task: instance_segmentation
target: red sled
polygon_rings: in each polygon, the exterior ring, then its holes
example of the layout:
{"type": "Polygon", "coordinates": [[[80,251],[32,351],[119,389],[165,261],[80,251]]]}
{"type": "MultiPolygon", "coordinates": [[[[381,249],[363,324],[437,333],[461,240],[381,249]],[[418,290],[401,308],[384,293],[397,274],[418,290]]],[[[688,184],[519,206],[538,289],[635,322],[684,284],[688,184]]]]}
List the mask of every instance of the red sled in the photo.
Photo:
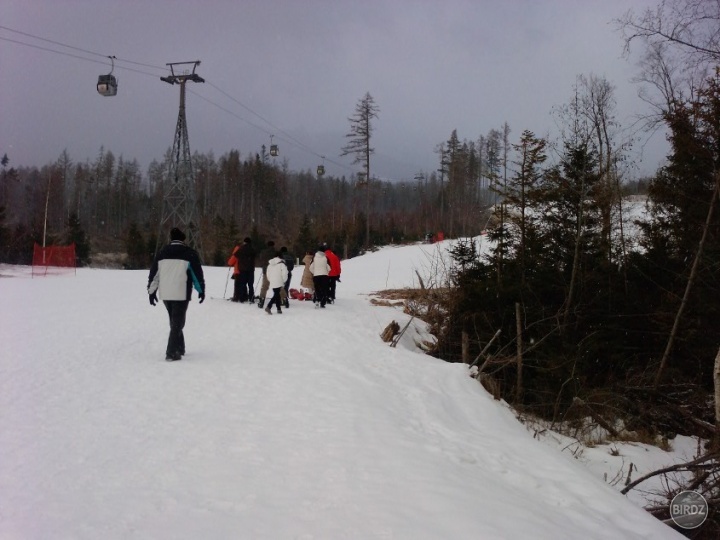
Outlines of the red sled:
{"type": "Polygon", "coordinates": [[[304,295],[304,300],[309,301],[313,299],[313,295],[311,293],[307,292],[304,295]]]}
{"type": "Polygon", "coordinates": [[[305,298],[304,297],[303,293],[296,289],[292,288],[289,291],[290,297],[297,300],[302,300],[305,298]]]}

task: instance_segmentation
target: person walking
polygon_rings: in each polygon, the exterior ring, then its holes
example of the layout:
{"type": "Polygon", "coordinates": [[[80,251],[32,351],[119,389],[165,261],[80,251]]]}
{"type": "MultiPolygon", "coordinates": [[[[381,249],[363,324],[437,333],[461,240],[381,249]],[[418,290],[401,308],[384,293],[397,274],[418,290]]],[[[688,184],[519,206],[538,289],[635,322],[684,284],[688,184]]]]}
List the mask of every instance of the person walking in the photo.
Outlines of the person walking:
{"type": "Polygon", "coordinates": [[[173,227],[170,232],[170,243],[161,249],[154,261],[149,273],[147,290],[149,297],[150,305],[155,306],[159,297],[163,302],[169,315],[170,330],[166,350],[166,361],[173,361],[180,360],[185,353],[185,341],[183,331],[186,320],[186,314],[191,297],[193,287],[197,290],[199,297],[199,303],[203,303],[205,296],[205,283],[202,267],[198,253],[184,243],[186,236],[180,229],[173,227]]]}
{"type": "Polygon", "coordinates": [[[251,238],[246,237],[236,253],[238,273],[236,284],[239,288],[238,297],[238,301],[242,303],[254,301],[254,277],[256,253],[253,247],[251,238]]]}
{"type": "Polygon", "coordinates": [[[310,266],[310,271],[312,272],[315,291],[315,299],[321,308],[325,308],[327,300],[328,276],[330,269],[325,253],[321,245],[314,256],[310,266]]]}
{"type": "Polygon", "coordinates": [[[233,251],[231,255],[227,261],[227,265],[233,268],[233,273],[232,277],[233,281],[233,295],[231,299],[232,302],[239,302],[240,291],[239,280],[239,271],[237,253],[241,247],[239,241],[234,247],[233,251]]]}
{"type": "Polygon", "coordinates": [[[287,280],[288,272],[287,267],[279,252],[277,256],[271,259],[268,263],[266,271],[266,276],[269,282],[269,286],[273,291],[273,296],[264,311],[271,316],[272,312],[271,308],[274,304],[277,308],[277,313],[282,314],[281,304],[282,306],[281,293],[287,280]]]}
{"type": "Polygon", "coordinates": [[[306,250],[305,254],[302,260],[304,267],[300,285],[302,288],[306,289],[305,294],[311,297],[305,296],[306,300],[314,297],[314,289],[313,275],[310,269],[310,266],[313,260],[313,255],[311,250],[306,250]]]}
{"type": "Polygon", "coordinates": [[[262,270],[262,283],[258,303],[258,308],[263,308],[268,290],[270,285],[266,275],[267,265],[272,258],[276,257],[277,253],[274,247],[274,241],[270,240],[267,243],[265,248],[259,253],[257,264],[262,270]]]}
{"type": "Polygon", "coordinates": [[[328,274],[328,302],[334,304],[336,297],[336,284],[340,281],[341,269],[341,265],[339,257],[325,244],[324,247],[330,270],[328,274]]]}
{"type": "Polygon", "coordinates": [[[280,248],[280,256],[286,266],[288,271],[288,275],[284,285],[284,288],[281,294],[284,290],[284,294],[282,299],[284,307],[289,308],[289,292],[290,284],[292,277],[292,272],[294,268],[295,264],[294,258],[288,251],[287,247],[284,246],[280,248]]]}

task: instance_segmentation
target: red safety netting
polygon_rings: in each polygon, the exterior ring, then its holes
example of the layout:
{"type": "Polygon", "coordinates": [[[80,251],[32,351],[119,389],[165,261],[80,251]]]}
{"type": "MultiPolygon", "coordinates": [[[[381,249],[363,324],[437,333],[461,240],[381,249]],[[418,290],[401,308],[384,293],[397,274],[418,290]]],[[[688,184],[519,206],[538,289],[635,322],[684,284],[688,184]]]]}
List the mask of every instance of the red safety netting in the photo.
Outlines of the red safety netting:
{"type": "Polygon", "coordinates": [[[43,247],[35,242],[34,247],[32,266],[32,275],[46,275],[49,270],[60,269],[76,269],[75,242],[68,246],[51,246],[43,247]]]}

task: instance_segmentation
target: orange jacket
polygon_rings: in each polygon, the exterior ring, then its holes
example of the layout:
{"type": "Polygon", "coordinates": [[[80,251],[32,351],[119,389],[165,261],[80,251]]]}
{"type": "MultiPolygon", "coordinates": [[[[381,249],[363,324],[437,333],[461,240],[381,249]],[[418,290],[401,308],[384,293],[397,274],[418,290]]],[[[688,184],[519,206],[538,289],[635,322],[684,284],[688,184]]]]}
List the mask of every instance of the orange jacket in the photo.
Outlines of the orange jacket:
{"type": "Polygon", "coordinates": [[[234,249],[230,257],[227,262],[227,265],[233,267],[233,275],[235,276],[239,274],[239,267],[238,265],[239,261],[237,257],[236,256],[237,251],[238,251],[240,247],[239,245],[234,247],[234,249]]]}

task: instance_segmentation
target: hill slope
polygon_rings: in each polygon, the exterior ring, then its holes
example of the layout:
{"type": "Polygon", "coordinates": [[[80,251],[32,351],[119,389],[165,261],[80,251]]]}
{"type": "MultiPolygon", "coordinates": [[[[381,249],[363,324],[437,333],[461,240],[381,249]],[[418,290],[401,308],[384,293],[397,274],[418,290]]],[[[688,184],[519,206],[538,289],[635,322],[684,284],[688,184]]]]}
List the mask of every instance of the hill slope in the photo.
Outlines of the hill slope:
{"type": "Polygon", "coordinates": [[[96,538],[401,539],[530,538],[567,539],[681,538],[559,452],[535,441],[506,407],[492,399],[461,365],[449,364],[415,353],[412,341],[423,336],[423,327],[414,323],[397,349],[390,348],[377,337],[390,320],[407,321],[400,311],[370,306],[365,292],[412,284],[415,269],[436,267],[436,245],[391,248],[344,262],[337,303],[322,311],[309,302],[295,302],[281,315],[267,315],[255,307],[222,301],[227,271],[206,266],[209,300],[191,303],[185,332],[188,352],[182,362],[164,362],[167,320],[164,308],[147,304],[145,271],[79,269],[76,275],[30,279],[27,267],[0,267],[0,340],[3,350],[0,360],[0,539],[96,538]]]}

